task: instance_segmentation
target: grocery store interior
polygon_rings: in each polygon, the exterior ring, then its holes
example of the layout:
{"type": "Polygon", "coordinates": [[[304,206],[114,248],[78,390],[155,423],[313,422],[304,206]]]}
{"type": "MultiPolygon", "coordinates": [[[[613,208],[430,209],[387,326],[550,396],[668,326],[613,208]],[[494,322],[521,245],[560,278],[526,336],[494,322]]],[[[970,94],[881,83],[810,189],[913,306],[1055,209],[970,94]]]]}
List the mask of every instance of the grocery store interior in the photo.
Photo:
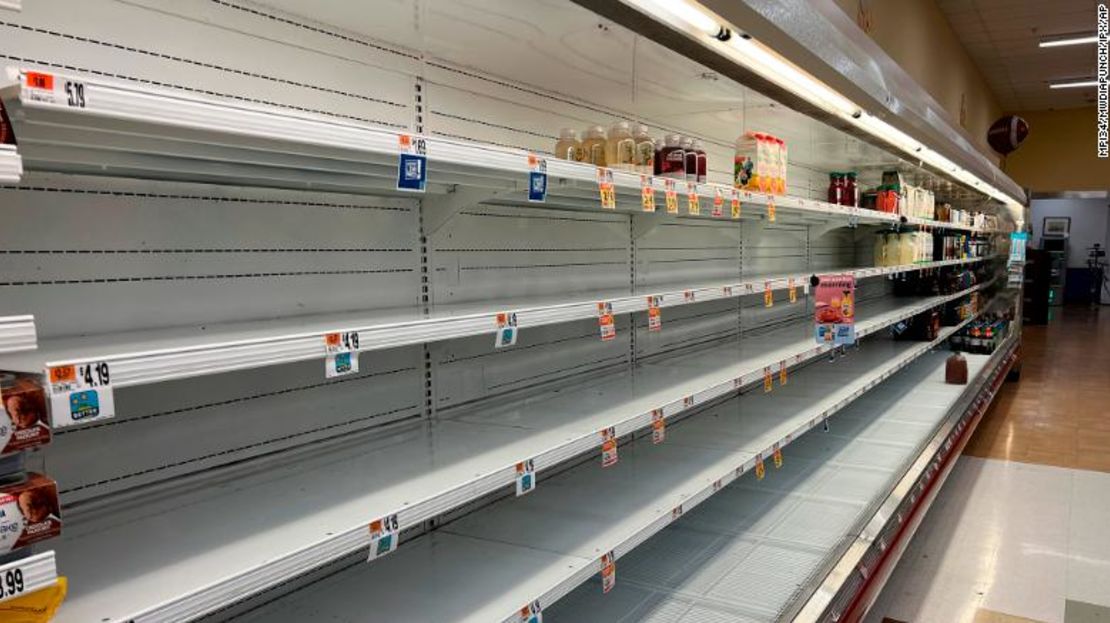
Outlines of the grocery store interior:
{"type": "Polygon", "coordinates": [[[0,623],[592,623],[1110,623],[1110,182],[1108,2],[1097,0],[0,0],[0,623]]]}

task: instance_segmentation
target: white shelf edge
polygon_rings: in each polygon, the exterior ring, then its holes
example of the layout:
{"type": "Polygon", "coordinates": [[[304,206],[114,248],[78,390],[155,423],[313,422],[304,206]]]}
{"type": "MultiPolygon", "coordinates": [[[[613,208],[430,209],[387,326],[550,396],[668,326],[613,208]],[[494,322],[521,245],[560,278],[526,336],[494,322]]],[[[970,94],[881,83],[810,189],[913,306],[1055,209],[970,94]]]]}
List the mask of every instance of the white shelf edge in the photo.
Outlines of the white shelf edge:
{"type": "MultiPolygon", "coordinates": [[[[54,92],[26,86],[24,69],[8,67],[9,86],[0,89],[9,106],[13,124],[24,123],[38,111],[71,116],[73,124],[85,123],[84,128],[103,129],[113,121],[159,126],[176,137],[186,132],[217,133],[268,144],[236,146],[273,154],[273,162],[284,169],[296,169],[296,156],[280,152],[272,146],[282,141],[332,150],[350,150],[352,159],[367,165],[368,155],[379,168],[376,178],[392,178],[399,149],[399,137],[406,132],[261,105],[188,95],[169,89],[62,72],[50,72],[56,84],[54,92]],[[83,83],[85,98],[82,108],[70,107],[58,87],[68,80],[83,83]]],[[[428,184],[442,183],[487,186],[502,191],[519,191],[529,174],[528,151],[434,137],[423,137],[427,144],[428,184]]],[[[775,196],[748,190],[738,190],[741,205],[775,205],[777,209],[822,217],[894,224],[903,220],[899,215],[786,195],[775,196]]],[[[549,195],[570,191],[578,200],[588,199],[591,188],[596,191],[598,172],[594,165],[548,158],[549,195]]],[[[713,201],[719,192],[728,205],[734,188],[722,184],[704,183],[695,185],[702,216],[731,220],[731,206],[724,205],[717,216],[713,216],[713,201]]],[[[614,169],[614,188],[625,198],[620,209],[641,212],[641,174],[614,169]]],[[[908,216],[908,224],[960,230],[975,233],[990,233],[982,229],[908,216]]],[[[665,181],[652,177],[657,206],[664,206],[665,181]]],[[[687,181],[676,182],[681,214],[685,203],[687,181]]],[[[225,164],[230,161],[226,145],[211,148],[225,164]]],[[[354,176],[353,171],[336,168],[339,176],[354,176]]],[[[267,177],[268,186],[281,177],[267,177]]],[[[33,132],[24,139],[34,142],[33,132]]],[[[206,145],[193,146],[202,151],[206,145]]]]}
{"type": "MultiPolygon", "coordinates": [[[[600,547],[599,551],[612,551],[616,560],[621,557],[705,500],[745,473],[754,469],[758,459],[771,457],[775,447],[782,449],[799,436],[820,425],[828,417],[834,414],[941,343],[977,316],[977,314],[952,327],[945,327],[935,341],[925,342],[901,355],[895,363],[886,367],[882,373],[874,376],[864,386],[825,408],[776,442],[769,445],[755,457],[745,460],[740,464],[724,473],[717,479],[709,482],[669,513],[662,513],[653,521],[636,532],[632,538],[600,547]]],[[[600,572],[602,568],[600,560],[594,560],[591,564],[567,576],[562,582],[535,598],[544,609],[567,594],[574,588],[600,572]]],[[[519,623],[519,615],[515,612],[504,619],[504,623],[519,623]]],[[[522,608],[533,601],[527,600],[520,604],[522,608]]]]}
{"type": "Polygon", "coordinates": [[[0,353],[27,351],[37,349],[37,334],[33,315],[12,316],[0,317],[0,353]]]}
{"type": "MultiPolygon", "coordinates": [[[[360,352],[495,333],[497,313],[516,314],[519,328],[525,329],[597,317],[597,302],[610,302],[614,314],[646,312],[648,296],[658,296],[662,308],[758,294],[768,287],[774,290],[789,289],[791,281],[804,292],[808,291],[810,274],[766,276],[715,285],[700,285],[687,290],[661,290],[656,292],[598,299],[572,295],[567,303],[503,308],[423,320],[374,324],[339,324],[322,331],[279,334],[249,339],[228,339],[173,348],[132,351],[108,350],[92,355],[57,358],[46,348],[40,357],[22,365],[35,367],[23,372],[40,372],[47,367],[107,361],[112,368],[113,386],[118,388],[325,358],[324,335],[333,332],[358,332],[360,352]]],[[[859,279],[989,261],[990,256],[887,267],[865,267],[832,272],[851,273],[859,279]]],[[[0,318],[0,353],[18,350],[4,347],[4,327],[0,318]]],[[[127,343],[123,338],[113,343],[127,343]]]]}
{"type": "Polygon", "coordinates": [[[16,11],[21,11],[21,0],[0,0],[0,8],[13,10],[16,11]]]}
{"type": "MultiPolygon", "coordinates": [[[[0,183],[17,183],[21,180],[23,173],[22,159],[15,145],[0,145],[0,183]]],[[[0,8],[4,8],[1,3],[0,8]]]]}
{"type": "Polygon", "coordinates": [[[57,572],[54,550],[42,553],[0,565],[0,582],[3,582],[9,572],[21,572],[24,589],[19,594],[7,594],[9,588],[5,582],[3,593],[0,597],[0,602],[4,602],[17,597],[29,594],[33,592],[53,585],[57,580],[57,572]]]}
{"type": "MultiPolygon", "coordinates": [[[[368,547],[370,542],[367,526],[372,519],[396,514],[401,531],[515,483],[515,463],[532,459],[537,473],[601,447],[601,440],[596,431],[567,441],[535,455],[516,457],[501,468],[478,476],[462,484],[434,495],[365,519],[351,528],[272,560],[267,563],[127,616],[123,619],[140,623],[170,620],[185,620],[203,615],[249,595],[256,594],[287,578],[295,577],[341,557],[368,547]]],[[[676,395],[656,407],[668,419],[763,379],[764,367],[780,364],[791,366],[828,353],[834,347],[814,342],[810,346],[789,356],[758,361],[739,376],[724,378],[691,394],[676,395]]],[[[924,311],[979,290],[985,285],[977,285],[955,294],[935,297],[886,315],[882,319],[859,323],[857,333],[861,338],[924,311]]],[[[651,425],[653,409],[610,423],[618,437],[643,430],[651,425]]],[[[913,350],[918,356],[971,320],[971,317],[955,327],[945,327],[944,337],[913,350]]],[[[821,417],[827,416],[852,401],[847,399],[831,406],[821,417]]],[[[803,432],[821,422],[818,417],[799,430],[803,432]]],[[[867,389],[881,381],[875,380],[867,389]]]]}

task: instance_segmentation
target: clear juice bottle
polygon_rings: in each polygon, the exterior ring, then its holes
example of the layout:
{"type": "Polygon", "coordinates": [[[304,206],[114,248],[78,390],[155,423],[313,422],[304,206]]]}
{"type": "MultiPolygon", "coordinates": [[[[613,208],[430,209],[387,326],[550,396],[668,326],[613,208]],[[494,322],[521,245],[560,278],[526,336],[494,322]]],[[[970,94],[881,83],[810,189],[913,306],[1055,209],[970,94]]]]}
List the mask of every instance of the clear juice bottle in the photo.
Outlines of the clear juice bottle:
{"type": "Polygon", "coordinates": [[[609,167],[619,170],[632,170],[634,165],[635,143],[632,137],[630,125],[627,121],[619,121],[613,123],[610,127],[606,144],[606,159],[609,167]]]}
{"type": "Polygon", "coordinates": [[[606,151],[606,141],[604,128],[598,124],[589,128],[581,144],[584,154],[584,161],[602,167],[607,166],[606,151]]]}
{"type": "Polygon", "coordinates": [[[635,147],[634,162],[635,170],[640,173],[650,175],[654,174],[655,145],[646,125],[642,124],[638,124],[633,135],[635,147]]]}
{"type": "Polygon", "coordinates": [[[585,158],[585,154],[576,129],[564,128],[560,130],[560,135],[555,147],[555,154],[557,158],[572,161],[582,162],[585,158]]]}

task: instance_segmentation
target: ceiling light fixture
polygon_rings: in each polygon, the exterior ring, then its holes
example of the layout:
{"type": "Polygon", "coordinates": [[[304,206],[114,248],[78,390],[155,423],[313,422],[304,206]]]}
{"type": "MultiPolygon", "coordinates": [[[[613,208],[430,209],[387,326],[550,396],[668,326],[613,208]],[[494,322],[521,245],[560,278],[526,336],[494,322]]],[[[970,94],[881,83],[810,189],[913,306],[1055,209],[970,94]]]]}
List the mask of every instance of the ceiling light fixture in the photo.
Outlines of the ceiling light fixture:
{"type": "Polygon", "coordinates": [[[1061,82],[1049,83],[1049,89],[1079,88],[1090,87],[1094,87],[1098,85],[1098,80],[1081,80],[1079,81],[1061,82]]]}
{"type": "Polygon", "coordinates": [[[1079,34],[1077,35],[1067,35],[1042,39],[1039,43],[1040,48],[1058,47],[1075,45],[1090,44],[1098,43],[1098,36],[1091,34],[1079,34]]]}
{"type": "Polygon", "coordinates": [[[974,187],[1006,205],[1014,214],[1015,219],[1020,219],[1023,204],[985,181],[876,116],[866,112],[853,102],[760,42],[747,37],[732,37],[726,41],[718,36],[723,32],[742,32],[690,0],[622,0],[650,17],[692,37],[707,36],[716,40],[712,45],[720,52],[741,66],[813,105],[855,126],[890,145],[970,186],[974,187]]]}

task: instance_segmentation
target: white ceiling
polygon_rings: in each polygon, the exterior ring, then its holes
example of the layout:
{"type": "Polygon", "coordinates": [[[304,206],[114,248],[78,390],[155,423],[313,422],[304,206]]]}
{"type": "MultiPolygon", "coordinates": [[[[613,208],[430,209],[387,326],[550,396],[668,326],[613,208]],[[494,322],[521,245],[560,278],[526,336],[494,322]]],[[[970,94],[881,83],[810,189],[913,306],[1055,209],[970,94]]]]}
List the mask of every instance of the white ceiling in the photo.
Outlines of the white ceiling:
{"type": "Polygon", "coordinates": [[[1049,90],[1048,82],[1069,79],[1094,77],[1096,61],[1096,45],[1084,45],[1039,49],[1038,44],[1043,36],[1094,32],[1097,0],[937,0],[938,4],[998,98],[1002,108],[1008,111],[1037,110],[1086,106],[1094,102],[1095,88],[1049,90]]]}

